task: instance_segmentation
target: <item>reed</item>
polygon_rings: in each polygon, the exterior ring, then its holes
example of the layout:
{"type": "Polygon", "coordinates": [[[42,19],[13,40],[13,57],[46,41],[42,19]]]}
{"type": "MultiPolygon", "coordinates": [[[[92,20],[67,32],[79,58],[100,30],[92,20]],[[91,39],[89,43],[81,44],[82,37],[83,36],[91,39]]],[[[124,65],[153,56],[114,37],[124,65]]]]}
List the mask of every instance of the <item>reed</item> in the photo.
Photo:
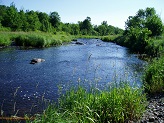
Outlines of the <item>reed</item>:
{"type": "Polygon", "coordinates": [[[71,42],[69,41],[73,40],[74,36],[68,35],[69,34],[59,32],[55,34],[50,33],[38,32],[0,32],[0,46],[9,46],[13,40],[15,42],[16,46],[31,47],[35,47],[39,48],[52,46],[56,45],[60,45],[66,42],[71,42]]]}
{"type": "Polygon", "coordinates": [[[96,88],[93,88],[89,91],[88,91],[82,87],[79,86],[77,89],[73,88],[71,90],[67,91],[65,95],[62,95],[59,99],[58,105],[51,105],[45,110],[43,114],[37,117],[33,122],[59,122],[85,122],[83,123],[92,122],[101,122],[99,123],[106,122],[127,122],[132,120],[134,121],[140,118],[145,109],[146,103],[146,98],[145,94],[142,93],[142,89],[137,88],[133,88],[126,84],[123,84],[118,87],[111,87],[107,90],[101,91],[96,88]]]}

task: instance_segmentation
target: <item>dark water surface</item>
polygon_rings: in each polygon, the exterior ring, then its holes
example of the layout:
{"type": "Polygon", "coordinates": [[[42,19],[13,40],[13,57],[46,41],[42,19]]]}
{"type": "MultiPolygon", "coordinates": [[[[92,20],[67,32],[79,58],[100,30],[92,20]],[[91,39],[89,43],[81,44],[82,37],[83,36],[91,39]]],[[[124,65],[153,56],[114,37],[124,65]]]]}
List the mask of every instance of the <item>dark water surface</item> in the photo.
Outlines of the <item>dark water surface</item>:
{"type": "Polygon", "coordinates": [[[65,45],[57,47],[53,47],[42,49],[18,50],[13,48],[0,50],[0,101],[1,115],[7,116],[14,115],[21,116],[25,114],[32,114],[42,112],[43,109],[45,109],[45,103],[50,100],[57,101],[58,95],[58,87],[63,88],[61,89],[66,90],[70,88],[70,86],[75,86],[80,83],[86,87],[90,87],[91,85],[95,85],[101,89],[105,89],[111,82],[128,81],[137,83],[140,87],[141,83],[140,79],[145,65],[144,61],[138,59],[134,55],[129,53],[127,48],[119,46],[113,43],[102,42],[101,40],[95,39],[79,39],[77,40],[86,44],[84,45],[77,45],[73,44],[65,45]],[[44,58],[46,61],[35,65],[29,64],[32,58],[44,58]]]}

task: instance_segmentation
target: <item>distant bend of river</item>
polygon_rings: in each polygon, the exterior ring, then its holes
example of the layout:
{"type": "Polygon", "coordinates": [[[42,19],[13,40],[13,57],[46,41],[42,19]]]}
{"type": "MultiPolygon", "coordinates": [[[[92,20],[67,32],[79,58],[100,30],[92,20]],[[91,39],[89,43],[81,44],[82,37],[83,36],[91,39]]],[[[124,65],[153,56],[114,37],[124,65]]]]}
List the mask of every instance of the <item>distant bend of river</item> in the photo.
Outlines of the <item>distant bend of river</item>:
{"type": "Polygon", "coordinates": [[[104,89],[113,82],[128,81],[132,84],[135,82],[136,85],[141,85],[141,77],[144,67],[146,63],[138,58],[133,54],[129,53],[127,48],[111,43],[103,42],[98,39],[78,39],[78,41],[83,43],[86,45],[77,45],[73,43],[66,45],[41,49],[20,50],[13,48],[0,49],[0,52],[0,99],[1,113],[5,116],[15,115],[22,116],[26,114],[33,114],[41,112],[45,109],[46,105],[45,104],[46,101],[57,101],[58,95],[58,86],[64,90],[68,90],[72,86],[76,86],[80,84],[87,88],[92,86],[96,86],[100,89],[104,89]],[[29,64],[32,58],[41,58],[45,59],[45,62],[40,63],[32,65],[33,64],[29,64]]]}

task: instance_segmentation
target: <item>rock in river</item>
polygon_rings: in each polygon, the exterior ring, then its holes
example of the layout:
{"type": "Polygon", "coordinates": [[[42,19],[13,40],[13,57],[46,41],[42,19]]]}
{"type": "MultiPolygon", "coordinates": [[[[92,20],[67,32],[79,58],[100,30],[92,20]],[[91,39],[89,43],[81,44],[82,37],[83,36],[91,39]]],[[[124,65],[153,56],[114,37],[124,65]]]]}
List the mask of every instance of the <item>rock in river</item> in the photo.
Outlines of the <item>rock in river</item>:
{"type": "Polygon", "coordinates": [[[40,62],[44,62],[45,60],[46,59],[37,58],[33,58],[30,63],[31,64],[35,64],[40,62]]]}
{"type": "Polygon", "coordinates": [[[80,45],[84,45],[84,43],[76,41],[76,43],[74,44],[80,45]]]}

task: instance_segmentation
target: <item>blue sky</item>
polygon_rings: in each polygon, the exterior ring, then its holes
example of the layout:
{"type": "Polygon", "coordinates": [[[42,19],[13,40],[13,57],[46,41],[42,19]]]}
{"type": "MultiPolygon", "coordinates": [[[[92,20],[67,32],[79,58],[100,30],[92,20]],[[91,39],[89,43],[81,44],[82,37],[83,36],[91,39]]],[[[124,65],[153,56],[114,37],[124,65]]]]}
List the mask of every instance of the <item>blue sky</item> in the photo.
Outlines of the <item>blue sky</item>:
{"type": "Polygon", "coordinates": [[[15,5],[18,9],[18,10],[22,9],[27,10],[31,10],[49,13],[55,11],[60,15],[62,23],[63,22],[76,23],[79,21],[83,21],[87,16],[91,18],[91,23],[95,25],[99,25],[103,22],[101,21],[106,21],[111,25],[124,29],[125,23],[125,22],[129,16],[134,16],[139,9],[144,9],[147,7],[154,7],[157,13],[161,18],[164,23],[164,0],[0,0],[0,4],[3,5],[10,6],[10,5],[13,1],[15,5]]]}

